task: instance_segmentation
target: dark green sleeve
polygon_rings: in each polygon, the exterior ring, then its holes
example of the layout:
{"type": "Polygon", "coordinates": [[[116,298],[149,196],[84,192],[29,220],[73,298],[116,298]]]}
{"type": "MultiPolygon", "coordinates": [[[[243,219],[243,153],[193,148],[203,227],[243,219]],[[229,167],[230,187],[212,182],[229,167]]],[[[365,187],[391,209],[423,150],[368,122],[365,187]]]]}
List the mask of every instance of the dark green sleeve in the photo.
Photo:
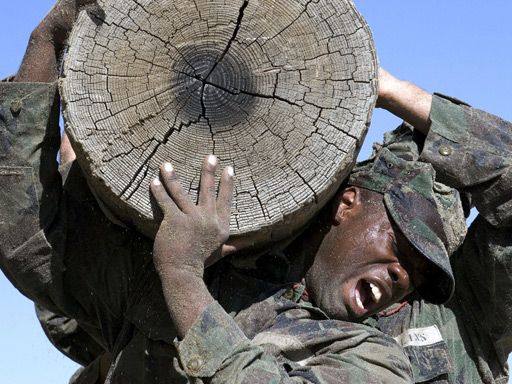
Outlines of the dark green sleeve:
{"type": "Polygon", "coordinates": [[[434,95],[431,114],[432,126],[421,157],[433,164],[441,180],[467,194],[480,214],[470,227],[463,244],[452,258],[452,265],[456,281],[456,297],[465,317],[464,324],[471,336],[469,341],[482,359],[488,360],[489,365],[496,364],[504,366],[508,355],[512,350],[512,132],[512,124],[486,112],[472,108],[458,101],[434,95]]]}
{"type": "Polygon", "coordinates": [[[50,342],[61,352],[74,361],[83,366],[87,366],[92,363],[103,353],[103,349],[80,325],[75,319],[68,318],[54,313],[46,309],[36,305],[36,314],[42,328],[50,342]]]}
{"type": "MultiPolygon", "coordinates": [[[[49,270],[42,265],[48,265],[52,251],[43,232],[52,222],[56,214],[61,194],[61,179],[58,171],[56,157],[60,141],[58,105],[54,103],[56,95],[56,84],[30,83],[9,83],[1,82],[0,87],[0,266],[5,274],[20,291],[33,300],[41,299],[46,306],[52,306],[52,301],[47,294],[43,300],[41,286],[50,279],[49,270]],[[32,239],[31,244],[38,244],[28,252],[25,246],[32,239]],[[57,110],[52,109],[57,105],[57,110]]],[[[54,263],[53,267],[57,270],[61,267],[54,263]]]]}
{"type": "Polygon", "coordinates": [[[438,180],[469,195],[472,203],[486,220],[495,227],[512,225],[512,124],[486,112],[468,106],[460,101],[443,97],[439,95],[434,95],[430,117],[432,123],[420,159],[431,163],[436,170],[438,180]]]}
{"type": "Polygon", "coordinates": [[[62,343],[54,343],[64,352],[79,360],[93,352],[80,350],[88,347],[82,342],[88,333],[102,349],[112,349],[116,342],[128,307],[139,300],[151,269],[152,242],[134,231],[113,224],[100,209],[77,162],[70,163],[66,170],[58,169],[57,156],[60,142],[59,115],[55,84],[0,83],[0,267],[14,286],[23,294],[40,306],[55,314],[69,319],[72,323],[46,324],[53,327],[50,337],[59,337],[62,343]],[[67,325],[76,323],[79,328],[78,332],[67,325]]]}
{"type": "MultiPolygon", "coordinates": [[[[0,83],[0,211],[2,220],[0,222],[0,246],[3,253],[10,253],[50,221],[55,213],[46,205],[49,201],[58,199],[60,180],[57,168],[57,153],[60,141],[60,134],[58,124],[58,113],[52,113],[56,91],[56,84],[24,83],[0,83]],[[39,207],[46,208],[40,216],[39,207]],[[56,190],[55,185],[59,186],[56,190]]],[[[53,201],[50,206],[55,207],[53,201]]]]}
{"type": "MultiPolygon", "coordinates": [[[[210,383],[250,383],[255,384],[278,383],[315,383],[319,384],[360,383],[391,383],[395,384],[412,382],[409,362],[400,347],[390,338],[375,330],[371,330],[371,335],[364,325],[354,324],[339,337],[335,337],[326,330],[323,336],[324,348],[298,362],[289,362],[285,353],[277,356],[268,352],[264,346],[274,344],[286,345],[290,355],[299,354],[301,349],[307,349],[294,334],[302,325],[292,323],[289,328],[270,329],[256,335],[253,340],[249,340],[232,319],[217,302],[210,304],[177,347],[183,370],[191,378],[208,378],[210,383]]],[[[306,325],[302,331],[307,335],[311,336],[306,325]]]]}

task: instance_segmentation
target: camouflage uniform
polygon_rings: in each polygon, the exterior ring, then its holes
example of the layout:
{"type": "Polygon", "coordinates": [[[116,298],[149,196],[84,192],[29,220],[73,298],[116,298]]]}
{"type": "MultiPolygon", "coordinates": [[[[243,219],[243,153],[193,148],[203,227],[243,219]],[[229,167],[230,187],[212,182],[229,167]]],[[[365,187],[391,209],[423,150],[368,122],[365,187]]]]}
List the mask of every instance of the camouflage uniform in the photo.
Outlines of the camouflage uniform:
{"type": "Polygon", "coordinates": [[[298,382],[337,383],[341,381],[360,383],[409,383],[412,373],[406,356],[395,341],[372,327],[328,319],[320,310],[301,300],[300,285],[291,290],[273,286],[269,283],[238,274],[234,269],[221,263],[208,277],[213,296],[226,308],[230,316],[216,302],[209,307],[182,341],[175,347],[176,335],[163,298],[159,279],[153,268],[151,253],[152,241],[141,236],[135,231],[115,224],[107,218],[89,188],[76,161],[59,169],[56,160],[60,139],[57,111],[52,109],[56,89],[54,84],[32,84],[0,83],[0,267],[19,291],[39,305],[39,316],[47,335],[58,348],[85,367],[72,378],[72,383],[97,383],[102,351],[108,351],[114,356],[106,383],[186,383],[198,377],[219,383],[298,382]],[[256,298],[269,289],[270,294],[256,298]]]}
{"type": "MultiPolygon", "coordinates": [[[[233,320],[216,301],[210,305],[177,346],[186,375],[192,377],[209,378],[211,383],[398,383],[411,383],[409,362],[397,350],[396,343],[370,327],[363,327],[359,324],[329,319],[321,310],[302,298],[305,286],[300,283],[291,287],[281,289],[269,297],[265,295],[251,301],[246,309],[237,309],[233,320]]],[[[253,286],[260,285],[247,280],[247,276],[243,276],[244,283],[253,286]]]]}
{"type": "Polygon", "coordinates": [[[432,124],[427,139],[413,137],[410,128],[405,125],[386,136],[384,146],[391,150],[402,150],[406,145],[412,156],[431,163],[437,172],[437,180],[460,190],[467,207],[474,206],[479,210],[479,215],[470,227],[464,242],[451,257],[451,264],[456,281],[454,297],[446,304],[441,306],[428,303],[415,296],[402,305],[398,305],[369,322],[394,337],[402,344],[412,363],[415,382],[428,383],[508,383],[507,358],[512,349],[512,134],[512,124],[451,98],[435,95],[433,101],[431,115],[432,124]]]}

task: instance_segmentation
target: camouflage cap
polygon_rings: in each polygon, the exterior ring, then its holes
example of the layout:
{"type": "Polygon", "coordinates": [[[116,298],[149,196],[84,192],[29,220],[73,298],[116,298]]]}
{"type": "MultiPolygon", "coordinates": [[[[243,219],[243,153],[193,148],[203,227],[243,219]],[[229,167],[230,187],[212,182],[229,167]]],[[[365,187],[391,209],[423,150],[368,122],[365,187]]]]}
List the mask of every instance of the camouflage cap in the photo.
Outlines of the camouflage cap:
{"type": "Polygon", "coordinates": [[[351,174],[348,183],[383,194],[384,203],[391,218],[415,249],[430,262],[424,283],[416,289],[425,300],[439,305],[449,300],[453,294],[455,286],[454,276],[450,264],[449,257],[460,245],[466,233],[466,224],[459,193],[455,190],[435,181],[435,171],[431,164],[400,157],[385,147],[379,150],[372,159],[357,164],[351,174]]]}

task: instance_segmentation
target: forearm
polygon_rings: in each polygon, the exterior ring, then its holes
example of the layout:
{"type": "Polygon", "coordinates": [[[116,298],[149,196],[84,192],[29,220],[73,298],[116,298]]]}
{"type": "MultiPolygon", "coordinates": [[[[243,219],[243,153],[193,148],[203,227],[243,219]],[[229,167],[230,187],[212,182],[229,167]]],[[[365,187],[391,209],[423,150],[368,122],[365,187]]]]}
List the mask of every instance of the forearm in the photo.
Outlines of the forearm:
{"type": "Polygon", "coordinates": [[[210,294],[202,278],[190,272],[176,269],[170,269],[166,271],[159,272],[162,283],[162,287],[167,308],[177,331],[179,338],[183,339],[193,324],[214,300],[210,294]]]}
{"type": "Polygon", "coordinates": [[[19,82],[52,82],[58,79],[59,72],[59,62],[61,53],[68,35],[79,12],[83,7],[95,2],[95,0],[58,0],[50,11],[34,30],[31,35],[29,43],[24,57],[14,81],[19,82]]]}
{"type": "Polygon", "coordinates": [[[197,205],[193,203],[177,178],[174,168],[170,163],[163,163],[160,172],[160,179],[154,179],[150,187],[152,193],[164,216],[156,236],[153,251],[154,264],[162,282],[162,286],[169,312],[180,337],[184,336],[197,318],[213,300],[206,287],[203,278],[205,263],[220,253],[221,247],[229,237],[229,223],[233,189],[233,169],[227,166],[222,173],[218,194],[215,188],[215,173],[218,162],[216,156],[210,155],[203,162],[198,200],[197,205]]]}
{"type": "Polygon", "coordinates": [[[377,103],[377,107],[385,109],[413,126],[425,135],[429,132],[430,122],[429,118],[432,100],[432,95],[410,82],[398,79],[393,76],[381,68],[379,71],[379,94],[377,103]]]}
{"type": "Polygon", "coordinates": [[[16,82],[35,82],[37,83],[52,82],[58,79],[58,61],[57,52],[53,38],[46,25],[42,22],[32,33],[22,62],[18,71],[13,80],[16,82]]]}

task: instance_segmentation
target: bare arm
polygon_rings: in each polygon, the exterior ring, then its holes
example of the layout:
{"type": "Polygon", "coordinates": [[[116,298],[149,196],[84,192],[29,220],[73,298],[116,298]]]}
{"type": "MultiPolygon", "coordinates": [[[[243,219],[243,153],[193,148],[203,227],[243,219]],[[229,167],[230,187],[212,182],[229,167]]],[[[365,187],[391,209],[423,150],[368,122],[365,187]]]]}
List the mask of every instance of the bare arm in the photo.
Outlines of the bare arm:
{"type": "MultiPolygon", "coordinates": [[[[81,8],[95,2],[95,0],[59,0],[32,33],[22,62],[18,71],[13,80],[14,82],[37,83],[49,83],[57,80],[59,75],[59,64],[65,42],[72,28],[74,22],[81,8]]],[[[76,156],[65,133],[62,138],[60,149],[60,160],[61,164],[74,160],[76,156]]]]}
{"type": "Polygon", "coordinates": [[[412,125],[419,131],[426,135],[428,133],[431,122],[429,118],[432,100],[432,95],[410,82],[398,79],[383,69],[379,67],[379,89],[378,94],[377,107],[385,109],[412,125]]]}
{"type": "Polygon", "coordinates": [[[216,158],[212,155],[203,162],[198,203],[197,206],[192,202],[178,180],[174,170],[168,162],[161,167],[161,179],[155,179],[151,185],[151,190],[157,202],[164,213],[164,217],[155,239],[153,255],[155,266],[162,282],[164,297],[172,319],[180,337],[184,337],[194,322],[214,300],[209,293],[203,280],[204,266],[220,256],[221,247],[226,241],[229,235],[229,224],[233,187],[233,168],[227,167],[222,174],[217,198],[214,177],[217,164],[216,158]]]}
{"type": "Polygon", "coordinates": [[[95,2],[95,0],[59,0],[32,33],[24,57],[14,81],[19,82],[52,82],[58,79],[58,65],[62,49],[75,20],[81,8],[87,5],[95,2]]]}

